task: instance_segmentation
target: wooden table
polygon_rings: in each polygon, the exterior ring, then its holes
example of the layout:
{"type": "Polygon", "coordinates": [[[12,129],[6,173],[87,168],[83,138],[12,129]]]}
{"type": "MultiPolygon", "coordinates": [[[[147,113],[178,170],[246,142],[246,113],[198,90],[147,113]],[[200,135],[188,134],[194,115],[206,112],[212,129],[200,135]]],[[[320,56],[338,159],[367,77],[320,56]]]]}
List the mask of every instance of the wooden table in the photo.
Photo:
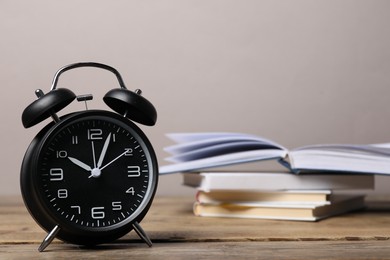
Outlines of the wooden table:
{"type": "Polygon", "coordinates": [[[367,210],[347,214],[327,219],[317,222],[299,222],[289,221],[212,218],[195,217],[192,213],[192,206],[193,198],[171,198],[157,197],[151,210],[141,224],[154,243],[151,248],[139,240],[134,231],[112,244],[100,245],[93,249],[66,244],[56,239],[44,252],[40,253],[36,250],[46,234],[35,223],[28,213],[19,197],[6,198],[2,197],[0,201],[0,259],[70,258],[79,259],[95,258],[100,259],[119,259],[127,257],[133,259],[268,259],[390,259],[390,198],[367,202],[369,206],[367,210]]]}

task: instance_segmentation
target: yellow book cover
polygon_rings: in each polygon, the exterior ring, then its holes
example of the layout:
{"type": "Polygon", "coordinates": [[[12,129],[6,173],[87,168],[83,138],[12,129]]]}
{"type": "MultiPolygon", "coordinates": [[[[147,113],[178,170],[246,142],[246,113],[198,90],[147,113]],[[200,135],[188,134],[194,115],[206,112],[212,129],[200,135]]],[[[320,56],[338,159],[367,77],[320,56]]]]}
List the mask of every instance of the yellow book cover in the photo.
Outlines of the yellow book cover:
{"type": "Polygon", "coordinates": [[[241,218],[266,219],[291,220],[304,221],[315,221],[332,216],[342,214],[347,212],[364,208],[364,196],[360,195],[343,195],[339,197],[329,205],[318,204],[320,205],[299,205],[283,204],[275,205],[256,203],[203,203],[195,202],[193,209],[195,215],[205,217],[218,217],[241,218]]]}

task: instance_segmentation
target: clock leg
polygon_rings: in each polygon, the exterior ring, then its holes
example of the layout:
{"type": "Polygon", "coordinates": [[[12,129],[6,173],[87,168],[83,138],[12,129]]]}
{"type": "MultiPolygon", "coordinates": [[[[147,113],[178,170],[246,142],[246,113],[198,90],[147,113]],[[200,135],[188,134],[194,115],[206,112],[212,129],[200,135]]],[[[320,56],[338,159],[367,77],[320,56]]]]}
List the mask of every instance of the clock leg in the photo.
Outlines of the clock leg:
{"type": "Polygon", "coordinates": [[[152,246],[152,243],[150,239],[142,228],[138,222],[134,222],[134,224],[132,225],[134,229],[140,238],[150,247],[152,246]]]}
{"type": "Polygon", "coordinates": [[[52,230],[45,238],[38,249],[39,252],[45,251],[44,250],[53,240],[60,230],[59,226],[57,224],[52,230]]]}

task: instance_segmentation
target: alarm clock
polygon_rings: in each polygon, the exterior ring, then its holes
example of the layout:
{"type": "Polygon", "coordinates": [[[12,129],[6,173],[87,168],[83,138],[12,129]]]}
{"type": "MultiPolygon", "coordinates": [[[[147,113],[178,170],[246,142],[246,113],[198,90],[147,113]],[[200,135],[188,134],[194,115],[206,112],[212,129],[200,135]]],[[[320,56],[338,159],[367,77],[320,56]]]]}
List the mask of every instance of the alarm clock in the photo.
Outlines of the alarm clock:
{"type": "Polygon", "coordinates": [[[131,91],[126,88],[121,76],[117,70],[105,64],[90,62],[82,62],[65,66],[57,71],[53,80],[51,90],[45,95],[41,89],[36,91],[38,98],[23,111],[22,122],[25,128],[31,127],[50,117],[52,121],[37,134],[27,149],[22,163],[20,184],[23,200],[30,214],[41,227],[48,232],[38,250],[43,251],[55,237],[69,243],[88,246],[111,242],[134,230],[151,247],[152,242],[139,224],[150,208],[157,188],[158,178],[158,164],[152,145],[146,136],[132,120],[138,123],[151,126],[156,123],[157,115],[156,110],[152,104],[142,96],[140,90],[131,91]],[[107,70],[115,74],[120,86],[111,90],[103,97],[104,102],[114,111],[102,110],[89,110],[86,104],[86,110],[75,112],[59,117],[55,114],[76,99],[85,103],[93,98],[92,94],[76,96],[71,90],[64,88],[57,88],[58,79],[63,72],[80,67],[93,67],[107,70]]]}

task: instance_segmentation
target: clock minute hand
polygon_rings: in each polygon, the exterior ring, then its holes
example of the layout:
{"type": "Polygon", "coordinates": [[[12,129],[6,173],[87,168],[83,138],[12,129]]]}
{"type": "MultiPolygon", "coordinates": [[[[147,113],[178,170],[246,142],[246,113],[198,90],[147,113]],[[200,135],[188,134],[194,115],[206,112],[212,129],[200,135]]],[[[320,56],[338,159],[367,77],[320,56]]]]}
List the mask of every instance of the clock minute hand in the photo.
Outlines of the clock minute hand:
{"type": "Polygon", "coordinates": [[[106,140],[105,141],[104,145],[101,152],[98,162],[96,167],[99,168],[101,167],[103,160],[107,151],[111,136],[111,134],[110,132],[106,140]]]}
{"type": "Polygon", "coordinates": [[[86,164],[77,159],[72,157],[68,157],[71,162],[87,171],[92,171],[92,168],[86,164]]]}

